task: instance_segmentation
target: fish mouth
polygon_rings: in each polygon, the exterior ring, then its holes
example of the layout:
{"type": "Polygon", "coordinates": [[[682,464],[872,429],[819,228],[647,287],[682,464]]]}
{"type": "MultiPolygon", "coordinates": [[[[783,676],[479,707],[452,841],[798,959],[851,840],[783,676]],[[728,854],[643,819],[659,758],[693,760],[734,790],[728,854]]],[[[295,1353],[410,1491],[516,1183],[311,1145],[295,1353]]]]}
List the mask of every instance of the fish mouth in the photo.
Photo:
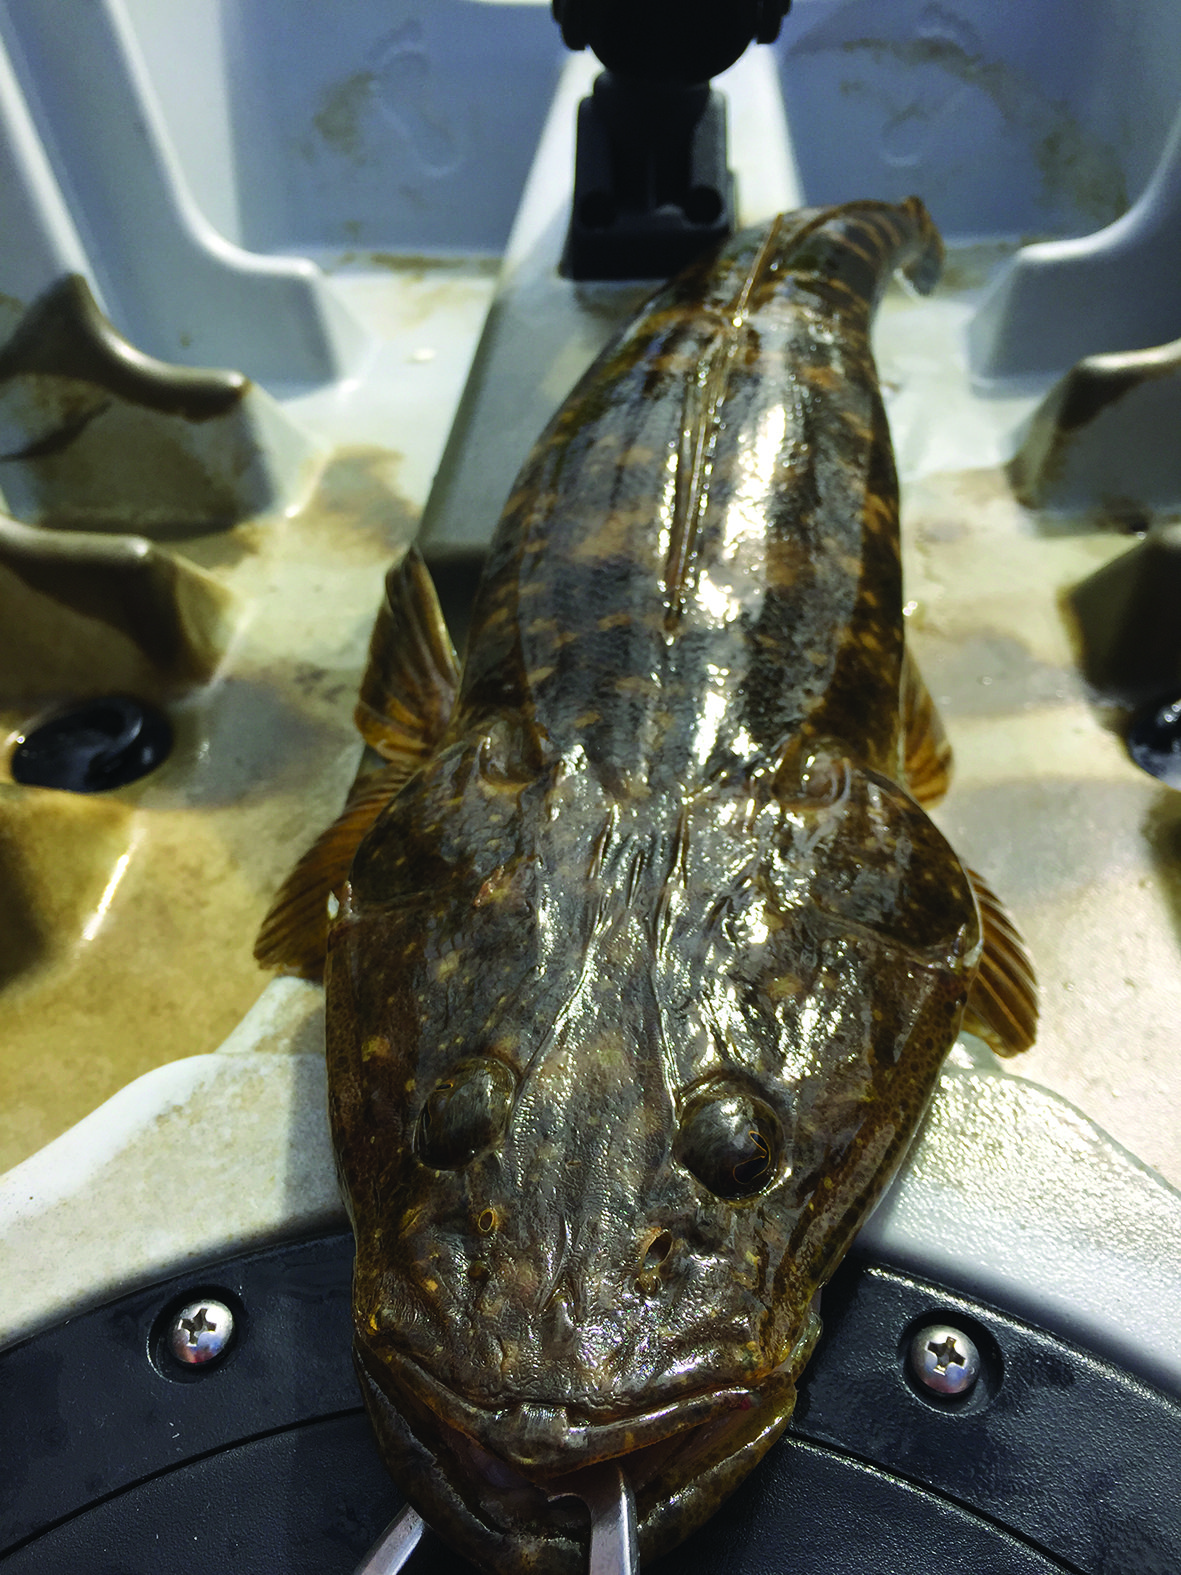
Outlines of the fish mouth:
{"type": "Polygon", "coordinates": [[[475,1563],[500,1575],[529,1569],[536,1575],[585,1575],[590,1523],[585,1506],[561,1495],[575,1471],[609,1460],[622,1465],[636,1501],[640,1555],[645,1562],[670,1549],[704,1521],[761,1458],[786,1425],[794,1404],[794,1385],[787,1373],[775,1374],[759,1388],[723,1387],[605,1422],[585,1420],[567,1406],[521,1402],[493,1411],[467,1402],[405,1355],[384,1349],[378,1357],[359,1341],[355,1353],[367,1403],[388,1467],[430,1525],[475,1563]]]}
{"type": "Polygon", "coordinates": [[[530,1478],[552,1476],[646,1449],[678,1433],[709,1423],[728,1413],[749,1411],[759,1404],[759,1392],[746,1387],[726,1387],[681,1398],[649,1410],[598,1423],[580,1417],[564,1404],[540,1404],[522,1401],[491,1410],[465,1400],[412,1359],[398,1352],[385,1353],[385,1366],[398,1390],[409,1391],[441,1421],[530,1478]]]}

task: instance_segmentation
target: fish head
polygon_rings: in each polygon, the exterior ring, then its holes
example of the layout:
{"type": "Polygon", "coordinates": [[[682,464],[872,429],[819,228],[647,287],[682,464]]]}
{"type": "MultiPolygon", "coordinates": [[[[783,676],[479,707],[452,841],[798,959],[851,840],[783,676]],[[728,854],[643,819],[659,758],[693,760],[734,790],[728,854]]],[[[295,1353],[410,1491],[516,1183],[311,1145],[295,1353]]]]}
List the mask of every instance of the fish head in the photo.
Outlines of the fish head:
{"type": "Polygon", "coordinates": [[[922,811],[887,781],[840,761],[821,792],[817,751],[797,797],[779,772],[715,783],[691,802],[623,801],[584,774],[537,771],[506,742],[473,736],[448,747],[401,793],[362,846],[330,943],[328,970],[330,1104],[338,1158],[357,1236],[354,1306],[356,1360],[384,1453],[410,1498],[463,1552],[488,1568],[584,1569],[586,1522],[553,1492],[567,1473],[601,1460],[623,1459],[636,1499],[645,1559],[672,1545],[707,1517],[783,1430],[816,1332],[815,1296],[907,1148],[958,1022],[974,941],[972,896],[956,861],[922,811]]]}

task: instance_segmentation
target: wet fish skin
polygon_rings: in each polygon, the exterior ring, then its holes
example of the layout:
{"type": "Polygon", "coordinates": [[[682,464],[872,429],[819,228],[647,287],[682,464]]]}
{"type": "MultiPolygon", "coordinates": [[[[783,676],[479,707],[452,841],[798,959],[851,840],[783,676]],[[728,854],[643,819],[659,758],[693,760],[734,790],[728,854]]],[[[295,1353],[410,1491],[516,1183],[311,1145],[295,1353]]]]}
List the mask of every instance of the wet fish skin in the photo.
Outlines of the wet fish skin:
{"type": "Polygon", "coordinates": [[[981,968],[981,917],[970,876],[905,786],[940,779],[943,750],[904,650],[895,471],[868,335],[875,300],[896,265],[929,288],[941,250],[926,211],[914,200],[791,214],[739,237],[665,290],[581,381],[526,463],[498,527],[474,611],[462,679],[420,761],[361,842],[327,941],[329,1101],[338,1161],[358,1240],[354,1304],[357,1366],[385,1456],[411,1501],[457,1548],[489,1570],[575,1572],[586,1567],[585,1520],[545,1485],[578,1466],[622,1455],[636,1498],[643,1558],[665,1551],[705,1519],[783,1430],[817,1329],[814,1301],[912,1141],[981,968]]]}

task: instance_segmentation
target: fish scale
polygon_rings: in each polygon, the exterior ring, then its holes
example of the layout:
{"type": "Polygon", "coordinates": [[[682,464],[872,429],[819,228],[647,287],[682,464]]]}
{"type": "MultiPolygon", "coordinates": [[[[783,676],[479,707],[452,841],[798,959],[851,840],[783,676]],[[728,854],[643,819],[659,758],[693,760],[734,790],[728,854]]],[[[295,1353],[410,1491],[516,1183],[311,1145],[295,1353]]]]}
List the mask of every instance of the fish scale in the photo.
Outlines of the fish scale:
{"type": "Polygon", "coordinates": [[[358,1372],[384,1456],[412,1503],[458,1549],[490,1571],[569,1575],[586,1569],[587,1532],[552,1481],[604,1461],[621,1464],[634,1498],[641,1555],[649,1559],[682,1540],[737,1485],[786,1426],[817,1328],[816,1297],[907,1151],[962,1019],[1007,1054],[1030,1043],[1036,1012],[1033,978],[1016,933],[985,883],[966,870],[922,809],[946,787],[949,754],[928,696],[904,648],[896,475],[868,337],[874,303],[895,266],[930,288],[940,248],[926,211],[915,201],[800,212],[739,236],[659,294],[573,390],[521,472],[492,542],[459,672],[422,559],[413,553],[389,575],[357,722],[388,763],[359,782],[340,820],[297,866],[261,932],[259,957],[312,971],[326,957],[330,1110],[338,1162],[357,1237],[354,1310],[358,1372]]]}

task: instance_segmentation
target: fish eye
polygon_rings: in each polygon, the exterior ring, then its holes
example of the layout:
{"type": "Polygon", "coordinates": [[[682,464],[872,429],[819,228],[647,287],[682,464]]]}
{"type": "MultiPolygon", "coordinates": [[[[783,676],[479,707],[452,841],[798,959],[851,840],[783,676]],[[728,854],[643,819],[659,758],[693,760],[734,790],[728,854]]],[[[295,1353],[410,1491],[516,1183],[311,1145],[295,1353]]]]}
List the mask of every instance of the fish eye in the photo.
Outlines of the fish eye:
{"type": "Polygon", "coordinates": [[[421,1162],[435,1169],[460,1168],[491,1148],[505,1128],[515,1089],[515,1079],[509,1067],[494,1057],[474,1057],[461,1062],[433,1089],[419,1117],[416,1148],[421,1162]]]}
{"type": "Polygon", "coordinates": [[[771,1108],[747,1090],[731,1086],[713,1088],[692,1100],[682,1118],[676,1146],[677,1159],[716,1196],[730,1200],[750,1197],[765,1189],[777,1175],[782,1149],[781,1125],[771,1108]]]}

